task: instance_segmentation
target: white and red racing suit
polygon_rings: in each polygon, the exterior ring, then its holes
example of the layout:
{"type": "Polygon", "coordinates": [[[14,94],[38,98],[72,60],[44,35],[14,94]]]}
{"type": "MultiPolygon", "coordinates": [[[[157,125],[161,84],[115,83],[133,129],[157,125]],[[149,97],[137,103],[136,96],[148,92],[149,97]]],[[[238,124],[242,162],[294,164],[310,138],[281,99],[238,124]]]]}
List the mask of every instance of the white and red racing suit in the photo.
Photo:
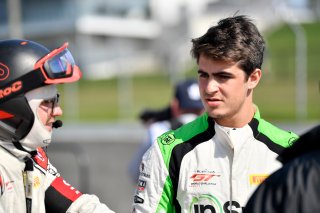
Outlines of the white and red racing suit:
{"type": "Polygon", "coordinates": [[[51,212],[58,213],[62,212],[75,213],[111,213],[113,212],[104,204],[100,202],[96,195],[83,194],[65,181],[50,163],[45,152],[42,148],[38,148],[34,156],[32,156],[28,153],[17,149],[12,145],[12,146],[0,146],[0,213],[36,213],[51,212]]]}

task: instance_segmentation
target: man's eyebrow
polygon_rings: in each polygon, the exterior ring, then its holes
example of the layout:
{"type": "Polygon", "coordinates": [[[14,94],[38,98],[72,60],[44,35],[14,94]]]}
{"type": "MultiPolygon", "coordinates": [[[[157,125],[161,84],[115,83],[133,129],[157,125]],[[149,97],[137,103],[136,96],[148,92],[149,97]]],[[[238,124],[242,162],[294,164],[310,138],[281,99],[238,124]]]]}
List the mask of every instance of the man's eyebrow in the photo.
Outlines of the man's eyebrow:
{"type": "Polygon", "coordinates": [[[219,71],[213,74],[214,75],[220,75],[233,76],[234,74],[235,73],[224,71],[225,70],[220,70],[222,71],[219,71]]]}
{"type": "Polygon", "coordinates": [[[234,76],[234,73],[225,71],[226,70],[220,70],[214,73],[210,73],[202,70],[203,69],[198,69],[198,73],[207,73],[209,75],[215,75],[213,76],[221,75],[230,76],[234,76]]]}

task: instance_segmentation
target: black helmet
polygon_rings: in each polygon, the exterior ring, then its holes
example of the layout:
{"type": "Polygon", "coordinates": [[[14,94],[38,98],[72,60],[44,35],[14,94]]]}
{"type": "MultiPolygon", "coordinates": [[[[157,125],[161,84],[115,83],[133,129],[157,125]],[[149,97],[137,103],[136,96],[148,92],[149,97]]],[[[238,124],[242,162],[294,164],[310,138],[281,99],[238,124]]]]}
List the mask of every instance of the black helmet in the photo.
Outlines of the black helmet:
{"type": "Polygon", "coordinates": [[[5,40],[0,42],[0,139],[5,140],[11,140],[18,141],[27,135],[33,125],[35,117],[25,96],[28,91],[51,84],[56,84],[76,81],[81,77],[81,73],[79,69],[75,64],[72,55],[67,49],[68,43],[66,43],[61,47],[50,52],[47,48],[35,42],[26,40],[5,40]]]}

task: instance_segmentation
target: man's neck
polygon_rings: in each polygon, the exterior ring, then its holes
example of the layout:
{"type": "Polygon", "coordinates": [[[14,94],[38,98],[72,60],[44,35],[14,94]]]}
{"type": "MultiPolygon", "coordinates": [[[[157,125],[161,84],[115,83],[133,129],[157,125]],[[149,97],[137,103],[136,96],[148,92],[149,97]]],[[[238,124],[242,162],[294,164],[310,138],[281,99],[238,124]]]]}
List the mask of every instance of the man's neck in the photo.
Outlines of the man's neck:
{"type": "Polygon", "coordinates": [[[217,118],[213,120],[220,125],[225,127],[236,128],[240,128],[248,124],[252,119],[256,110],[255,106],[252,104],[251,104],[247,107],[242,107],[242,112],[237,113],[232,116],[223,118],[217,118]]]}

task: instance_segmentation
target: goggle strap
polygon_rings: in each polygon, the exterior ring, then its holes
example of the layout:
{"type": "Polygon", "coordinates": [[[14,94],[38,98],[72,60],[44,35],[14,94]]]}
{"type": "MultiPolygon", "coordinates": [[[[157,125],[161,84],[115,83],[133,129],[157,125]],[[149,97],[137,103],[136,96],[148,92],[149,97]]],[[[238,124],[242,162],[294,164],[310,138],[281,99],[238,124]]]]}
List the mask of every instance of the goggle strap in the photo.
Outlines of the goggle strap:
{"type": "Polygon", "coordinates": [[[14,81],[12,81],[0,88],[2,91],[2,97],[0,97],[0,105],[9,99],[10,99],[19,95],[27,92],[34,89],[45,85],[44,81],[46,80],[42,73],[40,68],[37,69],[22,76],[14,81]],[[7,92],[3,91],[7,89],[7,92]],[[15,84],[19,84],[15,86],[14,86],[15,84]],[[12,88],[12,87],[14,87],[16,88],[12,88]]]}

